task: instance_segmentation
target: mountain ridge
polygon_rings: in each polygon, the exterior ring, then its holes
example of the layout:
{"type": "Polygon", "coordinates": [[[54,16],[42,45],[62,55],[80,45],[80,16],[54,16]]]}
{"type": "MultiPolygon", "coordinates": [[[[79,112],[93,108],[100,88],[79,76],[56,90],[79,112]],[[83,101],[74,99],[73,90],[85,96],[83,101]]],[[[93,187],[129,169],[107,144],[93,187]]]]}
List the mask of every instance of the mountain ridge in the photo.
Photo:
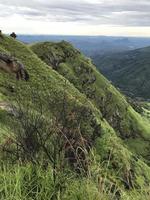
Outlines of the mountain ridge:
{"type": "MultiPolygon", "coordinates": [[[[68,79],[80,92],[84,93],[97,108],[101,110],[102,115],[117,132],[119,132],[119,136],[124,139],[128,139],[136,137],[136,134],[140,136],[141,128],[137,128],[133,126],[136,121],[139,123],[142,120],[138,114],[133,112],[133,110],[128,104],[125,97],[116,90],[102,75],[100,75],[89,59],[85,58],[83,59],[83,54],[79,54],[74,57],[70,58],[64,62],[63,60],[56,70],[59,73],[68,79]],[[84,81],[87,83],[85,91],[85,84],[81,85],[84,81]],[[89,83],[94,76],[94,82],[93,80],[90,85],[89,83]],[[94,90],[94,96],[91,96],[91,91],[93,95],[94,90]],[[78,61],[77,59],[78,55],[79,56],[78,61]],[[89,70],[86,72],[86,68],[89,70]],[[84,63],[86,59],[86,63],[84,63]]],[[[52,52],[55,52],[55,55],[61,55],[62,47],[60,47],[64,45],[64,42],[56,43],[45,42],[43,43],[39,43],[31,45],[31,49],[43,60],[50,66],[50,62],[47,58],[52,52]]],[[[66,45],[69,49],[73,48],[69,43],[65,43],[66,45]]],[[[149,134],[149,128],[142,132],[147,132],[147,137],[149,134]]],[[[149,125],[147,122],[147,128],[149,125]]],[[[52,58],[55,59],[55,56],[52,58]]]]}
{"type": "MultiPolygon", "coordinates": [[[[24,64],[31,78],[27,82],[23,81],[18,81],[10,74],[0,72],[0,98],[5,101],[11,104],[15,98],[20,98],[21,108],[26,111],[27,117],[32,119],[28,130],[33,131],[31,124],[35,121],[32,117],[32,113],[40,114],[40,99],[45,108],[44,119],[49,119],[53,120],[60,117],[62,105],[67,104],[66,114],[68,123],[63,131],[70,130],[71,141],[79,142],[78,139],[81,133],[84,139],[88,141],[96,154],[95,160],[88,166],[95,169],[95,161],[99,167],[101,162],[101,172],[99,175],[103,175],[107,185],[111,184],[115,187],[118,188],[116,192],[111,187],[110,194],[114,193],[116,199],[124,196],[130,199],[130,192],[133,192],[132,188],[147,188],[150,180],[150,168],[146,162],[145,150],[149,144],[149,127],[147,122],[143,123],[141,116],[135,112],[131,106],[127,103],[125,97],[121,94],[98,72],[89,59],[86,58],[68,43],[64,42],[56,44],[46,43],[46,48],[50,57],[50,63],[47,64],[39,58],[33,51],[33,46],[28,46],[9,37],[4,36],[2,40],[0,38],[0,51],[15,55],[16,58],[24,64]],[[123,128],[128,132],[130,137],[140,142],[136,149],[132,143],[131,147],[136,151],[131,151],[128,145],[118,135],[117,128],[111,126],[111,119],[115,110],[116,115],[112,117],[115,119],[118,114],[115,107],[121,104],[118,109],[119,115],[121,114],[120,109],[125,112],[121,115],[124,121],[122,122],[123,128]],[[74,115],[80,117],[80,134],[74,116],[74,115]],[[142,143],[143,152],[140,152],[138,148],[142,143]],[[10,86],[14,88],[13,92],[9,91],[10,86]],[[105,115],[105,107],[108,109],[105,115]],[[77,138],[73,135],[77,133],[77,138]],[[62,59],[64,55],[66,60],[62,59]],[[138,135],[130,134],[132,132],[138,135]],[[97,94],[94,97],[93,93],[97,94]],[[61,63],[54,61],[61,61],[61,63]]],[[[1,143],[6,142],[6,140],[12,133],[6,119],[13,116],[0,109],[0,117],[1,121],[0,130],[1,143]]],[[[89,179],[97,192],[97,184],[93,181],[100,178],[91,170],[93,179],[89,179]]],[[[27,199],[34,195],[30,191],[27,184],[27,199]]],[[[80,180],[83,186],[85,182],[85,174],[80,180]]],[[[61,195],[68,195],[68,198],[73,199],[69,192],[66,194],[65,192],[61,195]]],[[[15,114],[14,118],[16,126],[19,120],[15,114]]],[[[14,139],[18,133],[15,125],[14,134],[14,139]]],[[[44,153],[40,151],[37,155],[38,159],[44,153]]],[[[46,54],[45,45],[43,49],[41,48],[44,55],[46,54]]],[[[76,184],[78,175],[73,179],[76,184]]],[[[69,188],[75,183],[72,183],[66,186],[69,188]]],[[[136,195],[142,194],[133,194],[136,200],[136,195]]],[[[51,140],[47,143],[52,145],[51,140]]],[[[95,199],[95,196],[91,196],[93,200],[95,199]]],[[[72,195],[79,195],[80,192],[72,195]]],[[[57,125],[57,129],[62,127],[57,125]]],[[[1,169],[1,174],[5,172],[1,169]]],[[[36,170],[34,167],[34,176],[36,170]]],[[[77,185],[79,189],[82,186],[77,185]]],[[[36,45],[35,49],[39,50],[36,45]]],[[[43,129],[42,133],[47,130],[43,129]]],[[[14,146],[9,145],[13,149],[14,146]]],[[[38,181],[42,180],[38,177],[38,181]]],[[[53,186],[52,193],[55,188],[53,186]]],[[[23,133],[26,131],[23,128],[23,133]]],[[[19,169],[22,170],[22,165],[19,169]]],[[[94,193],[91,190],[91,195],[94,193]]],[[[35,167],[35,163],[32,165],[35,167]]],[[[109,195],[106,197],[109,199],[109,195]]],[[[47,170],[45,176],[48,172],[47,170]]]]}

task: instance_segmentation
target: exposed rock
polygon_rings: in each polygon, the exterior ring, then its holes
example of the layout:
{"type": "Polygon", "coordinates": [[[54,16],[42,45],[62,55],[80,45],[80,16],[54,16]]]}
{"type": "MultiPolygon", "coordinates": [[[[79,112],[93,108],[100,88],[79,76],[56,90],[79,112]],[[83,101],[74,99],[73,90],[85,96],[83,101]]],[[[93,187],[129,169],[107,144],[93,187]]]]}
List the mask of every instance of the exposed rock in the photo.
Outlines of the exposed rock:
{"type": "Polygon", "coordinates": [[[4,101],[0,101],[0,108],[1,110],[5,110],[9,112],[11,111],[10,105],[6,102],[4,101]]]}
{"type": "Polygon", "coordinates": [[[24,65],[15,58],[3,53],[0,53],[0,69],[6,72],[10,73],[14,73],[16,75],[16,79],[19,80],[26,80],[26,82],[29,78],[29,75],[24,66],[24,65]]]}

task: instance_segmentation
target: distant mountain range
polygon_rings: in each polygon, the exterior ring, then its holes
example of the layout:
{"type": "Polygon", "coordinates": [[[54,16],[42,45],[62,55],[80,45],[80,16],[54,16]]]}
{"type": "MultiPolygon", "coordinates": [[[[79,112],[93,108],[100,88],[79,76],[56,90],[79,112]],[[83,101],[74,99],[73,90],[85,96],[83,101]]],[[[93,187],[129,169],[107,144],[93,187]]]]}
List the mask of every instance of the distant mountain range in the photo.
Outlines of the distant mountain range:
{"type": "Polygon", "coordinates": [[[58,42],[64,40],[70,42],[77,48],[82,51],[85,55],[89,56],[98,55],[102,55],[108,53],[120,52],[128,50],[131,50],[148,46],[150,46],[150,38],[146,38],[126,37],[122,37],[94,36],[66,36],[48,35],[18,35],[18,39],[23,42],[28,43],[38,42],[47,41],[51,41],[58,42]]]}
{"type": "Polygon", "coordinates": [[[18,35],[18,39],[23,42],[31,44],[32,43],[40,42],[44,41],[59,42],[63,40],[71,43],[77,48],[81,51],[87,56],[92,58],[98,69],[100,69],[103,74],[117,86],[129,95],[143,98],[150,99],[150,94],[149,89],[150,83],[149,79],[150,75],[150,68],[149,66],[150,60],[149,56],[150,52],[150,38],[126,37],[121,37],[99,36],[70,36],[48,35],[18,35]]]}
{"type": "Polygon", "coordinates": [[[115,85],[119,87],[128,93],[129,95],[138,97],[142,97],[146,99],[150,99],[150,47],[145,47],[145,48],[119,53],[115,53],[104,56],[95,56],[93,57],[94,61],[97,66],[98,70],[99,68],[103,74],[112,81],[115,85]]]}

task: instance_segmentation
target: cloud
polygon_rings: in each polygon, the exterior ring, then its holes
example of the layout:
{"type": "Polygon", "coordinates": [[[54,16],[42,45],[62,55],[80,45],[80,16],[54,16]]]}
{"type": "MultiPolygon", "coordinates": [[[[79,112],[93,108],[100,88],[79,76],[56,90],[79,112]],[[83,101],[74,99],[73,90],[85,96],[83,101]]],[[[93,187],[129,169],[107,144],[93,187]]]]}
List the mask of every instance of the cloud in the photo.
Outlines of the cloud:
{"type": "Polygon", "coordinates": [[[54,0],[49,1],[43,0],[28,0],[24,1],[16,0],[0,0],[1,11],[0,15],[5,17],[5,16],[17,14],[22,15],[26,17],[34,19],[39,18],[45,18],[45,20],[54,21],[59,21],[63,22],[76,21],[82,22],[90,24],[90,23],[101,24],[122,25],[137,26],[150,26],[150,12],[149,14],[150,6],[150,0],[144,0],[135,2],[135,0],[115,0],[117,1],[107,0],[91,1],[81,0],[54,0]]]}
{"type": "Polygon", "coordinates": [[[136,1],[134,0],[28,0],[24,1],[18,0],[0,0],[0,20],[9,19],[14,16],[20,18],[30,21],[34,22],[35,21],[41,21],[49,23],[76,23],[83,24],[89,26],[104,25],[109,26],[132,27],[150,27],[150,0],[140,0],[136,1]]]}

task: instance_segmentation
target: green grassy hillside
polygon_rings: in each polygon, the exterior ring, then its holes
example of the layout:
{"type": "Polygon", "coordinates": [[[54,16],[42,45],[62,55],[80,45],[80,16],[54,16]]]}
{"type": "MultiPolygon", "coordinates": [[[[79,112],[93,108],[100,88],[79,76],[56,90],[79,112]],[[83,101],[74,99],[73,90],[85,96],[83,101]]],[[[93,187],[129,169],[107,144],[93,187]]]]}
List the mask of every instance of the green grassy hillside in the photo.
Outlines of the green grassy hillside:
{"type": "Polygon", "coordinates": [[[105,75],[111,80],[112,80],[115,85],[119,87],[130,95],[136,97],[140,97],[146,99],[150,99],[150,89],[149,91],[150,85],[150,56],[149,58],[150,51],[150,47],[146,47],[146,48],[139,49],[118,54],[112,54],[107,56],[99,57],[95,57],[94,59],[97,66],[102,72],[105,75]]]}
{"type": "Polygon", "coordinates": [[[138,151],[139,155],[140,154],[145,151],[144,155],[149,154],[147,151],[147,146],[149,142],[150,136],[150,124],[146,121],[137,113],[133,110],[127,102],[124,96],[114,88],[108,80],[97,71],[91,60],[87,58],[77,50],[70,44],[64,41],[58,43],[51,43],[49,42],[39,43],[31,45],[31,49],[47,64],[51,66],[55,70],[66,78],[82,93],[86,94],[87,98],[101,111],[102,115],[109,123],[115,130],[118,135],[127,142],[126,143],[132,146],[137,144],[137,151],[140,143],[136,143],[136,139],[134,144],[130,142],[130,139],[135,138],[140,139],[142,144],[147,144],[143,145],[143,151],[138,151]],[[57,67],[54,66],[57,61],[57,67]]]}
{"type": "MultiPolygon", "coordinates": [[[[69,44],[65,42],[50,45],[51,52],[46,55],[50,59],[50,63],[44,62],[33,53],[34,47],[30,48],[23,44],[9,37],[4,36],[0,41],[0,52],[5,52],[16,57],[20,62],[24,64],[29,74],[29,81],[17,81],[13,75],[0,71],[0,102],[10,106],[0,107],[0,156],[1,160],[0,175],[0,199],[7,200],[34,199],[38,200],[57,199],[87,199],[91,200],[100,199],[134,199],[149,198],[150,167],[144,162],[143,158],[136,155],[147,156],[149,143],[149,124],[129,106],[124,97],[101,75],[96,70],[89,59],[86,58],[69,44]],[[130,148],[119,138],[118,134],[121,138],[130,140],[130,148]],[[57,147],[61,142],[65,142],[64,146],[57,151],[57,147]],[[76,159],[74,161],[70,160],[70,151],[76,159]],[[143,144],[142,152],[137,148],[143,144]],[[61,136],[65,136],[65,140],[60,140],[61,136]],[[8,108],[15,108],[13,112],[8,108]],[[4,151],[5,144],[7,151],[4,151]],[[47,143],[42,143],[44,139],[47,143]],[[20,148],[21,144],[24,148],[20,148]],[[77,159],[74,155],[78,155],[77,159]],[[134,137],[136,142],[133,142],[134,137]],[[70,147],[69,151],[66,149],[70,147]]],[[[44,49],[38,48],[45,53],[45,46],[44,49]]]]}

